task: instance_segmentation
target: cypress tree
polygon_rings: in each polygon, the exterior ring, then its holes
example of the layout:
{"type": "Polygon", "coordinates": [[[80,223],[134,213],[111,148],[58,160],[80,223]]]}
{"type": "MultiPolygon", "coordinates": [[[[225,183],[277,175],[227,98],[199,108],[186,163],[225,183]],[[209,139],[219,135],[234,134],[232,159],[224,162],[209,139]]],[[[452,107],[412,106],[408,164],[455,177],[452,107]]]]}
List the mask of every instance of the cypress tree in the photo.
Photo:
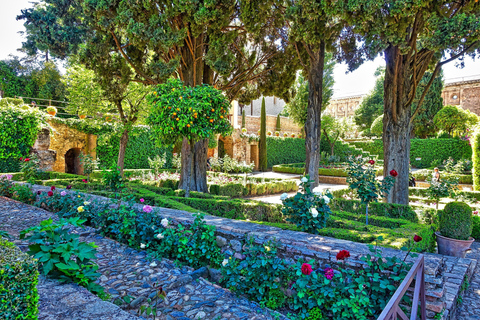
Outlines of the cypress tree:
{"type": "Polygon", "coordinates": [[[243,110],[242,113],[242,128],[245,128],[246,126],[246,120],[245,116],[246,118],[245,110],[243,110]]]}
{"type": "Polygon", "coordinates": [[[276,127],[276,131],[280,132],[281,130],[280,117],[280,113],[278,116],[277,114],[276,127]]]}
{"type": "Polygon", "coordinates": [[[259,147],[259,167],[260,171],[267,171],[267,147],[266,142],[267,144],[266,137],[266,113],[265,98],[262,99],[261,114],[260,134],[259,147]]]}

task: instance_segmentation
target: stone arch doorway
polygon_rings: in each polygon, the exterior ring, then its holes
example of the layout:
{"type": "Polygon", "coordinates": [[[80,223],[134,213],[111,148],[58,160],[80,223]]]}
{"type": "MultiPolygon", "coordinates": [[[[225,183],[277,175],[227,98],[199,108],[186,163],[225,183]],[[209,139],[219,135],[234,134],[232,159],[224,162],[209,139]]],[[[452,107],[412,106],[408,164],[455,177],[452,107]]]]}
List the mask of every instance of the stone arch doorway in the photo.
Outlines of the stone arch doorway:
{"type": "Polygon", "coordinates": [[[221,137],[218,141],[218,154],[219,158],[223,158],[226,154],[227,155],[231,158],[235,157],[234,156],[233,149],[233,140],[231,136],[226,136],[228,137],[221,137]]]}
{"type": "Polygon", "coordinates": [[[71,148],[66,152],[64,157],[65,159],[65,172],[67,173],[76,174],[78,175],[83,174],[83,168],[81,165],[80,159],[81,149],[79,148],[71,148]]]}

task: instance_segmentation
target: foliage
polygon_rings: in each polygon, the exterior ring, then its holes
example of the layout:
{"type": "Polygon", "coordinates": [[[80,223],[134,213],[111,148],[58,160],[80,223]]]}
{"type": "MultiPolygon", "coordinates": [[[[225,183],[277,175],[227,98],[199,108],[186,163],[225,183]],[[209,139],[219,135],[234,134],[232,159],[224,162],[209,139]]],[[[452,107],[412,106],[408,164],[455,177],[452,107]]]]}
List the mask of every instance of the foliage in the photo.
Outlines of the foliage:
{"type": "Polygon", "coordinates": [[[436,206],[437,210],[440,199],[446,197],[450,197],[455,198],[455,192],[457,188],[458,182],[454,179],[450,180],[442,179],[439,181],[433,181],[430,178],[429,181],[430,185],[427,190],[427,195],[429,199],[436,200],[436,206]]]}
{"type": "Polygon", "coordinates": [[[480,217],[477,211],[477,213],[472,216],[472,232],[471,236],[475,239],[480,239],[480,217]]]}
{"type": "Polygon", "coordinates": [[[102,172],[102,183],[113,192],[117,192],[118,191],[124,187],[123,179],[119,169],[116,165],[112,165],[109,170],[105,170],[105,168],[102,172]]]}
{"type": "Polygon", "coordinates": [[[226,154],[223,159],[214,157],[210,158],[210,166],[213,171],[222,171],[226,173],[230,172],[237,173],[251,173],[253,170],[255,164],[253,162],[248,166],[245,162],[241,163],[235,158],[231,158],[226,154]]]}
{"type": "MultiPolygon", "coordinates": [[[[153,158],[159,155],[166,155],[166,166],[169,168],[172,160],[172,149],[171,145],[167,146],[162,146],[156,145],[153,131],[148,126],[134,126],[130,132],[125,155],[125,169],[141,169],[150,168],[148,161],[148,157],[153,158]]],[[[103,134],[98,137],[97,156],[99,161],[102,166],[109,167],[117,162],[121,134],[118,130],[110,134],[103,134]]]]}
{"type": "Polygon", "coordinates": [[[280,118],[280,114],[277,115],[276,124],[276,130],[275,128],[276,132],[282,131],[281,130],[281,125],[280,118]]]}
{"type": "Polygon", "coordinates": [[[283,194],[281,199],[283,203],[282,213],[286,218],[287,221],[291,222],[304,231],[314,234],[318,234],[318,230],[324,228],[329,215],[332,213],[328,204],[333,197],[329,192],[322,196],[317,193],[313,193],[311,186],[311,181],[309,181],[308,177],[302,177],[300,186],[303,192],[299,192],[293,197],[288,197],[287,194],[283,194]]]}
{"type": "Polygon", "coordinates": [[[375,119],[372,123],[370,130],[370,131],[373,135],[380,136],[382,135],[383,131],[383,114],[382,114],[376,118],[375,119]]]}
{"type": "Polygon", "coordinates": [[[472,232],[472,209],[466,204],[462,202],[450,202],[445,206],[444,210],[439,212],[439,230],[441,235],[449,238],[461,240],[468,240],[472,232]]]}
{"type": "Polygon", "coordinates": [[[261,111],[261,116],[259,140],[258,148],[259,156],[259,164],[258,166],[260,171],[265,171],[267,170],[268,162],[268,154],[267,150],[268,142],[267,144],[266,119],[266,112],[265,99],[263,96],[262,100],[261,111]]]}
{"type": "Polygon", "coordinates": [[[97,271],[98,267],[92,260],[96,259],[96,246],[92,243],[79,242],[79,234],[74,234],[69,232],[68,224],[77,228],[86,221],[78,218],[71,218],[67,220],[62,219],[56,224],[51,218],[41,222],[39,226],[35,226],[20,232],[20,239],[27,239],[30,243],[28,253],[37,259],[42,263],[41,268],[43,274],[58,277],[60,281],[68,282],[72,281],[81,285],[93,292],[102,293],[104,289],[94,282],[100,275],[97,271]]]}
{"type": "MultiPolygon", "coordinates": [[[[5,107],[0,109],[0,126],[2,129],[0,133],[0,161],[18,161],[17,159],[27,156],[37,137],[38,132],[43,124],[44,114],[34,108],[22,109],[14,107],[5,107]]],[[[7,166],[6,168],[0,168],[4,171],[8,172],[16,170],[10,170],[11,166],[7,166]]],[[[14,166],[18,168],[18,164],[14,166]]]]}
{"type": "MultiPolygon", "coordinates": [[[[440,178],[446,180],[452,181],[456,181],[460,184],[472,184],[472,175],[470,174],[464,174],[448,173],[440,172],[440,178]]],[[[433,170],[421,169],[423,170],[418,170],[412,173],[412,176],[418,181],[427,181],[431,178],[433,174],[433,170]]]]}
{"type": "Polygon", "coordinates": [[[160,174],[160,170],[164,168],[165,168],[167,161],[167,155],[166,153],[162,155],[156,155],[153,160],[149,157],[148,158],[149,167],[153,170],[155,175],[156,175],[160,174]]]}
{"type": "Polygon", "coordinates": [[[245,114],[245,110],[243,110],[242,113],[242,129],[246,127],[246,121],[245,114]]]}
{"type": "Polygon", "coordinates": [[[291,270],[286,261],[277,256],[277,245],[272,242],[267,242],[263,245],[255,245],[253,239],[249,238],[246,244],[247,248],[243,253],[246,258],[242,260],[230,257],[224,260],[222,270],[222,285],[234,292],[245,295],[250,299],[270,308],[278,308],[283,306],[286,301],[286,297],[284,293],[283,288],[287,287],[290,277],[291,270]]]}
{"type": "Polygon", "coordinates": [[[456,162],[453,158],[449,157],[449,159],[445,160],[443,163],[446,171],[450,173],[463,174],[470,172],[472,169],[472,161],[468,159],[461,159],[457,161],[456,162]]]}
{"type": "MultiPolygon", "coordinates": [[[[323,314],[331,314],[333,319],[367,319],[378,316],[385,307],[398,286],[408,273],[411,263],[408,264],[396,257],[383,257],[381,251],[376,248],[370,247],[372,253],[360,258],[365,264],[365,268],[353,269],[348,268],[344,260],[333,270],[329,267],[317,269],[310,274],[301,273],[300,262],[295,267],[298,279],[291,288],[298,293],[293,297],[292,308],[305,315],[313,308],[319,308],[323,314]],[[323,294],[315,294],[320,291],[323,294]],[[384,275],[388,272],[388,277],[384,275]]],[[[409,302],[409,298],[405,298],[404,302],[409,302]]],[[[313,265],[314,261],[309,262],[313,265]]]]}
{"type": "Polygon", "coordinates": [[[325,113],[322,117],[322,135],[328,143],[331,149],[331,155],[334,156],[335,145],[338,139],[343,136],[346,130],[345,123],[337,120],[336,118],[325,113]]]}
{"type": "Polygon", "coordinates": [[[355,109],[354,121],[357,126],[361,127],[363,132],[368,134],[373,123],[383,112],[384,102],[384,68],[378,68],[375,72],[375,76],[377,77],[374,88],[372,90],[368,95],[364,97],[359,107],[355,109]]]}
{"type": "Polygon", "coordinates": [[[38,264],[37,260],[25,254],[12,243],[0,237],[0,318],[5,320],[24,319],[33,320],[38,318],[38,306],[39,296],[36,288],[38,281],[38,264]]]}
{"type": "Polygon", "coordinates": [[[366,205],[367,223],[368,225],[368,204],[373,201],[377,202],[379,197],[384,197],[389,193],[395,181],[395,177],[397,176],[397,172],[393,170],[379,182],[376,178],[376,173],[374,166],[375,161],[371,160],[367,163],[364,158],[358,157],[349,159],[347,170],[348,175],[347,179],[347,183],[350,189],[355,190],[361,202],[366,205]]]}
{"type": "MultiPolygon", "coordinates": [[[[307,116],[307,110],[309,91],[309,85],[308,80],[304,75],[304,73],[299,73],[295,82],[291,89],[295,94],[292,100],[285,105],[285,114],[292,119],[300,126],[304,127],[307,116]]],[[[330,100],[333,95],[333,89],[334,83],[333,72],[335,64],[332,54],[327,53],[323,73],[322,96],[322,111],[329,105],[330,100]]],[[[322,121],[322,127],[323,125],[323,119],[322,121]]]]}
{"type": "Polygon", "coordinates": [[[29,204],[33,204],[35,200],[35,196],[30,189],[31,188],[27,185],[21,184],[16,184],[8,191],[11,192],[11,197],[16,200],[22,202],[29,204]]]}
{"type": "Polygon", "coordinates": [[[83,166],[83,171],[84,175],[86,175],[88,179],[90,179],[90,175],[98,168],[98,161],[91,156],[92,155],[86,154],[86,155],[82,152],[79,157],[81,165],[83,166]]]}
{"type": "Polygon", "coordinates": [[[478,117],[474,114],[469,111],[457,106],[448,105],[439,110],[433,119],[434,123],[437,128],[446,132],[451,135],[454,133],[460,134],[466,132],[468,128],[473,127],[478,121],[478,117]]]}
{"type": "Polygon", "coordinates": [[[21,171],[23,176],[23,180],[32,183],[37,179],[38,179],[41,173],[42,172],[38,169],[39,167],[39,163],[40,163],[37,156],[35,155],[31,155],[30,157],[23,159],[25,158],[20,158],[20,163],[21,171]]]}

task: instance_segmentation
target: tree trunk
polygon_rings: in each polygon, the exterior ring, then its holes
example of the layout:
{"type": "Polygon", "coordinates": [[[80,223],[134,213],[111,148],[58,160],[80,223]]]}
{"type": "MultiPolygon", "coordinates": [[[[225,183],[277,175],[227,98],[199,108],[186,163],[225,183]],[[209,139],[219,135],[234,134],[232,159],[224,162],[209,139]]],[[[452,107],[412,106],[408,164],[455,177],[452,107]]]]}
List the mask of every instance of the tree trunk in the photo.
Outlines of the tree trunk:
{"type": "Polygon", "coordinates": [[[408,104],[408,97],[411,79],[408,65],[404,62],[404,58],[400,53],[399,48],[391,46],[385,50],[386,70],[384,84],[384,107],[383,130],[384,160],[384,176],[387,176],[392,169],[396,170],[398,173],[395,183],[387,197],[388,203],[408,204],[409,162],[410,153],[411,111],[411,105],[408,104]]]}
{"type": "Polygon", "coordinates": [[[208,192],[207,179],[206,175],[207,169],[208,147],[208,139],[203,139],[195,144],[194,150],[193,161],[193,174],[194,178],[192,181],[193,185],[192,185],[191,189],[200,192],[204,192],[204,193],[208,192]]]}
{"type": "Polygon", "coordinates": [[[120,141],[118,158],[117,163],[118,168],[119,166],[120,172],[123,178],[124,172],[124,162],[126,149],[129,137],[129,131],[128,129],[124,129],[120,141]]]}
{"type": "Polygon", "coordinates": [[[309,94],[307,110],[307,119],[305,123],[305,135],[306,157],[306,164],[305,171],[312,181],[312,187],[316,187],[319,183],[319,174],[320,150],[321,128],[321,115],[323,83],[323,75],[325,56],[325,43],[321,42],[320,47],[312,53],[315,55],[310,57],[310,68],[308,76],[309,84],[309,94]]]}

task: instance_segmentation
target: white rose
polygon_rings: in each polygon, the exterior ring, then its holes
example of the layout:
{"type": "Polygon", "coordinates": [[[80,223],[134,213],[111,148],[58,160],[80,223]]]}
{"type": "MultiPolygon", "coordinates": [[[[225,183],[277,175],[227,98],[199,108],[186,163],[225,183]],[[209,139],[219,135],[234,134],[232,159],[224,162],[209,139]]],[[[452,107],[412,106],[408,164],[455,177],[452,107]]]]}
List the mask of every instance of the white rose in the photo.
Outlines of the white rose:
{"type": "Polygon", "coordinates": [[[155,267],[158,265],[154,262],[153,261],[150,265],[150,267],[155,267]]]}
{"type": "Polygon", "coordinates": [[[315,195],[318,196],[322,195],[321,194],[321,192],[320,191],[316,191],[312,193],[315,195]]]}
{"type": "Polygon", "coordinates": [[[222,265],[225,266],[228,264],[228,259],[225,259],[222,261],[222,265]]]}
{"type": "Polygon", "coordinates": [[[316,208],[311,208],[310,211],[314,219],[315,218],[319,215],[317,214],[319,214],[316,208]]]}
{"type": "Polygon", "coordinates": [[[145,244],[141,243],[140,246],[141,249],[143,249],[147,246],[145,244]]]}
{"type": "Polygon", "coordinates": [[[160,233],[156,235],[156,238],[159,239],[159,240],[164,238],[164,235],[160,233]]]}
{"type": "Polygon", "coordinates": [[[330,202],[330,198],[327,196],[323,196],[323,198],[325,202],[325,204],[328,204],[330,202]]]}
{"type": "Polygon", "coordinates": [[[84,204],[86,206],[88,206],[90,203],[91,202],[85,201],[84,204]]]}
{"type": "Polygon", "coordinates": [[[165,229],[168,225],[168,220],[165,218],[163,218],[161,222],[160,220],[160,222],[165,229]]]}
{"type": "Polygon", "coordinates": [[[308,180],[306,177],[302,177],[301,180],[301,182],[305,183],[309,181],[308,180]]]}
{"type": "Polygon", "coordinates": [[[282,201],[286,199],[288,196],[288,194],[287,193],[283,193],[280,197],[280,201],[281,199],[282,201]]]}

